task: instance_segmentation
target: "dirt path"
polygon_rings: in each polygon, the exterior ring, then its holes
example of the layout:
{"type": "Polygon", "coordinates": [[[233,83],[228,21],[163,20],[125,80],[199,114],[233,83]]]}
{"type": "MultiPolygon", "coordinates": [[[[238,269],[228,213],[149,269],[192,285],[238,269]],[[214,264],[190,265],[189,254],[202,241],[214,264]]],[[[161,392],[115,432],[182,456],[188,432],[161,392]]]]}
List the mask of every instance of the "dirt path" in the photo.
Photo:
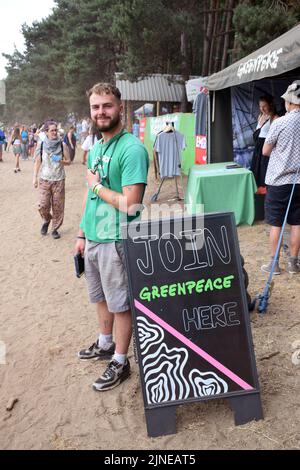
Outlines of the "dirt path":
{"type": "MultiPolygon", "coordinates": [[[[177,434],[154,439],[147,437],[143,404],[137,366],[132,359],[133,372],[130,379],[112,392],[97,395],[90,386],[102,369],[98,362],[81,363],[76,357],[77,350],[90,344],[95,338],[97,326],[93,307],[88,303],[84,279],[76,279],[73,272],[72,250],[81,212],[81,200],[85,188],[84,169],[77,154],[75,162],[67,171],[66,215],[61,240],[53,240],[51,236],[42,238],[39,233],[41,222],[37,209],[37,193],[31,186],[33,162],[29,161],[21,162],[22,172],[16,176],[13,172],[13,156],[6,153],[0,167],[1,194],[0,211],[0,234],[1,246],[0,281],[1,288],[0,305],[1,318],[0,339],[6,346],[6,364],[0,364],[0,449],[183,449],[300,449],[299,365],[292,363],[293,346],[300,348],[300,322],[299,309],[300,301],[299,276],[292,276],[285,273],[277,277],[274,291],[270,300],[268,314],[262,317],[254,313],[251,320],[265,419],[235,428],[232,413],[226,401],[221,400],[182,406],[177,410],[177,434]],[[11,413],[5,410],[10,398],[19,398],[11,413]]],[[[265,276],[258,267],[268,258],[268,242],[264,225],[260,223],[250,227],[245,226],[238,229],[241,250],[250,279],[249,291],[253,295],[262,291],[265,276]]],[[[163,187],[159,202],[174,202],[175,188],[173,181],[167,181],[163,187]]],[[[146,203],[157,187],[152,175],[146,195],[146,203]]]]}

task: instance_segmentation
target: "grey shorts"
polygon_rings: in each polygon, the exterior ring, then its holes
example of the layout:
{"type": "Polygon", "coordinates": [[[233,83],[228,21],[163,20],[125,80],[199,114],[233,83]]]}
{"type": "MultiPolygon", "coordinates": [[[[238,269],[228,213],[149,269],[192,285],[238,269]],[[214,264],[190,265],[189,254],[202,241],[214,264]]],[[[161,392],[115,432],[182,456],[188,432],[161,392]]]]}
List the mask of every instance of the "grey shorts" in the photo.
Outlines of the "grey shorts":
{"type": "Polygon", "coordinates": [[[21,154],[22,152],[21,145],[15,144],[13,144],[13,151],[14,155],[21,154]]]}
{"type": "Polygon", "coordinates": [[[109,311],[113,313],[117,313],[126,311],[130,309],[128,285],[128,281],[125,266],[125,261],[123,244],[119,242],[107,243],[96,243],[87,240],[86,245],[84,258],[85,262],[85,273],[89,298],[91,303],[96,303],[106,301],[109,311]]]}

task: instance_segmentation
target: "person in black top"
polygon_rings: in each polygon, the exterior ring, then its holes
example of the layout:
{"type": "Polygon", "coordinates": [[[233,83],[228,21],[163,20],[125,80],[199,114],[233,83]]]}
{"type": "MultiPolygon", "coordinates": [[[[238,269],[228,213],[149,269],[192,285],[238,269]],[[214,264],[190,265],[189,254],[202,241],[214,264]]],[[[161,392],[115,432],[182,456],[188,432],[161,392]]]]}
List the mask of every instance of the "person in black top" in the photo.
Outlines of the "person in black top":
{"type": "Polygon", "coordinates": [[[75,157],[76,146],[76,142],[75,127],[72,125],[71,125],[66,135],[65,136],[64,141],[68,147],[69,151],[70,159],[72,163],[75,157]]]}
{"type": "Polygon", "coordinates": [[[271,122],[278,117],[274,102],[273,97],[269,95],[264,95],[259,98],[259,105],[260,113],[258,117],[258,121],[256,129],[253,135],[254,145],[255,143],[254,151],[250,168],[254,175],[256,182],[258,188],[265,188],[265,178],[267,170],[269,159],[262,154],[262,149],[268,132],[270,128],[271,122]]]}

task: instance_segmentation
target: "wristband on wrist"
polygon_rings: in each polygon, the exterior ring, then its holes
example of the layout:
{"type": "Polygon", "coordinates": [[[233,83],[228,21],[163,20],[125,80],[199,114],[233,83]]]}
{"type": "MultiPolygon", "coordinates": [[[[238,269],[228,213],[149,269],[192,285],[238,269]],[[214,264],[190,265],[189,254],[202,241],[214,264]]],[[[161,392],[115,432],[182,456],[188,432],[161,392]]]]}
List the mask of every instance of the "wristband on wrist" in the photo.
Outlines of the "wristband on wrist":
{"type": "Polygon", "coordinates": [[[98,183],[94,185],[92,189],[92,192],[98,196],[99,191],[103,188],[103,185],[100,183],[98,183]]]}

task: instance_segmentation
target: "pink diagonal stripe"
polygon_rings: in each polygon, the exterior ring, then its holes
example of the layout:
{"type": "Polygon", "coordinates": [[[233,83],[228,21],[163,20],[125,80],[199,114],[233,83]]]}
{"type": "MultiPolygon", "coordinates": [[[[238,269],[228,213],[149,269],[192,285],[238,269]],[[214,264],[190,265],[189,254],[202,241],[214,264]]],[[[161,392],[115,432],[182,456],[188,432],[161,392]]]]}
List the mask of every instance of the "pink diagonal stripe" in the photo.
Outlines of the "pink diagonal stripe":
{"type": "Polygon", "coordinates": [[[246,382],[222,364],[192,342],[167,323],[138,301],[135,299],[134,301],[136,308],[146,315],[179,340],[199,355],[208,362],[238,385],[245,390],[253,390],[253,387],[246,382]]]}

